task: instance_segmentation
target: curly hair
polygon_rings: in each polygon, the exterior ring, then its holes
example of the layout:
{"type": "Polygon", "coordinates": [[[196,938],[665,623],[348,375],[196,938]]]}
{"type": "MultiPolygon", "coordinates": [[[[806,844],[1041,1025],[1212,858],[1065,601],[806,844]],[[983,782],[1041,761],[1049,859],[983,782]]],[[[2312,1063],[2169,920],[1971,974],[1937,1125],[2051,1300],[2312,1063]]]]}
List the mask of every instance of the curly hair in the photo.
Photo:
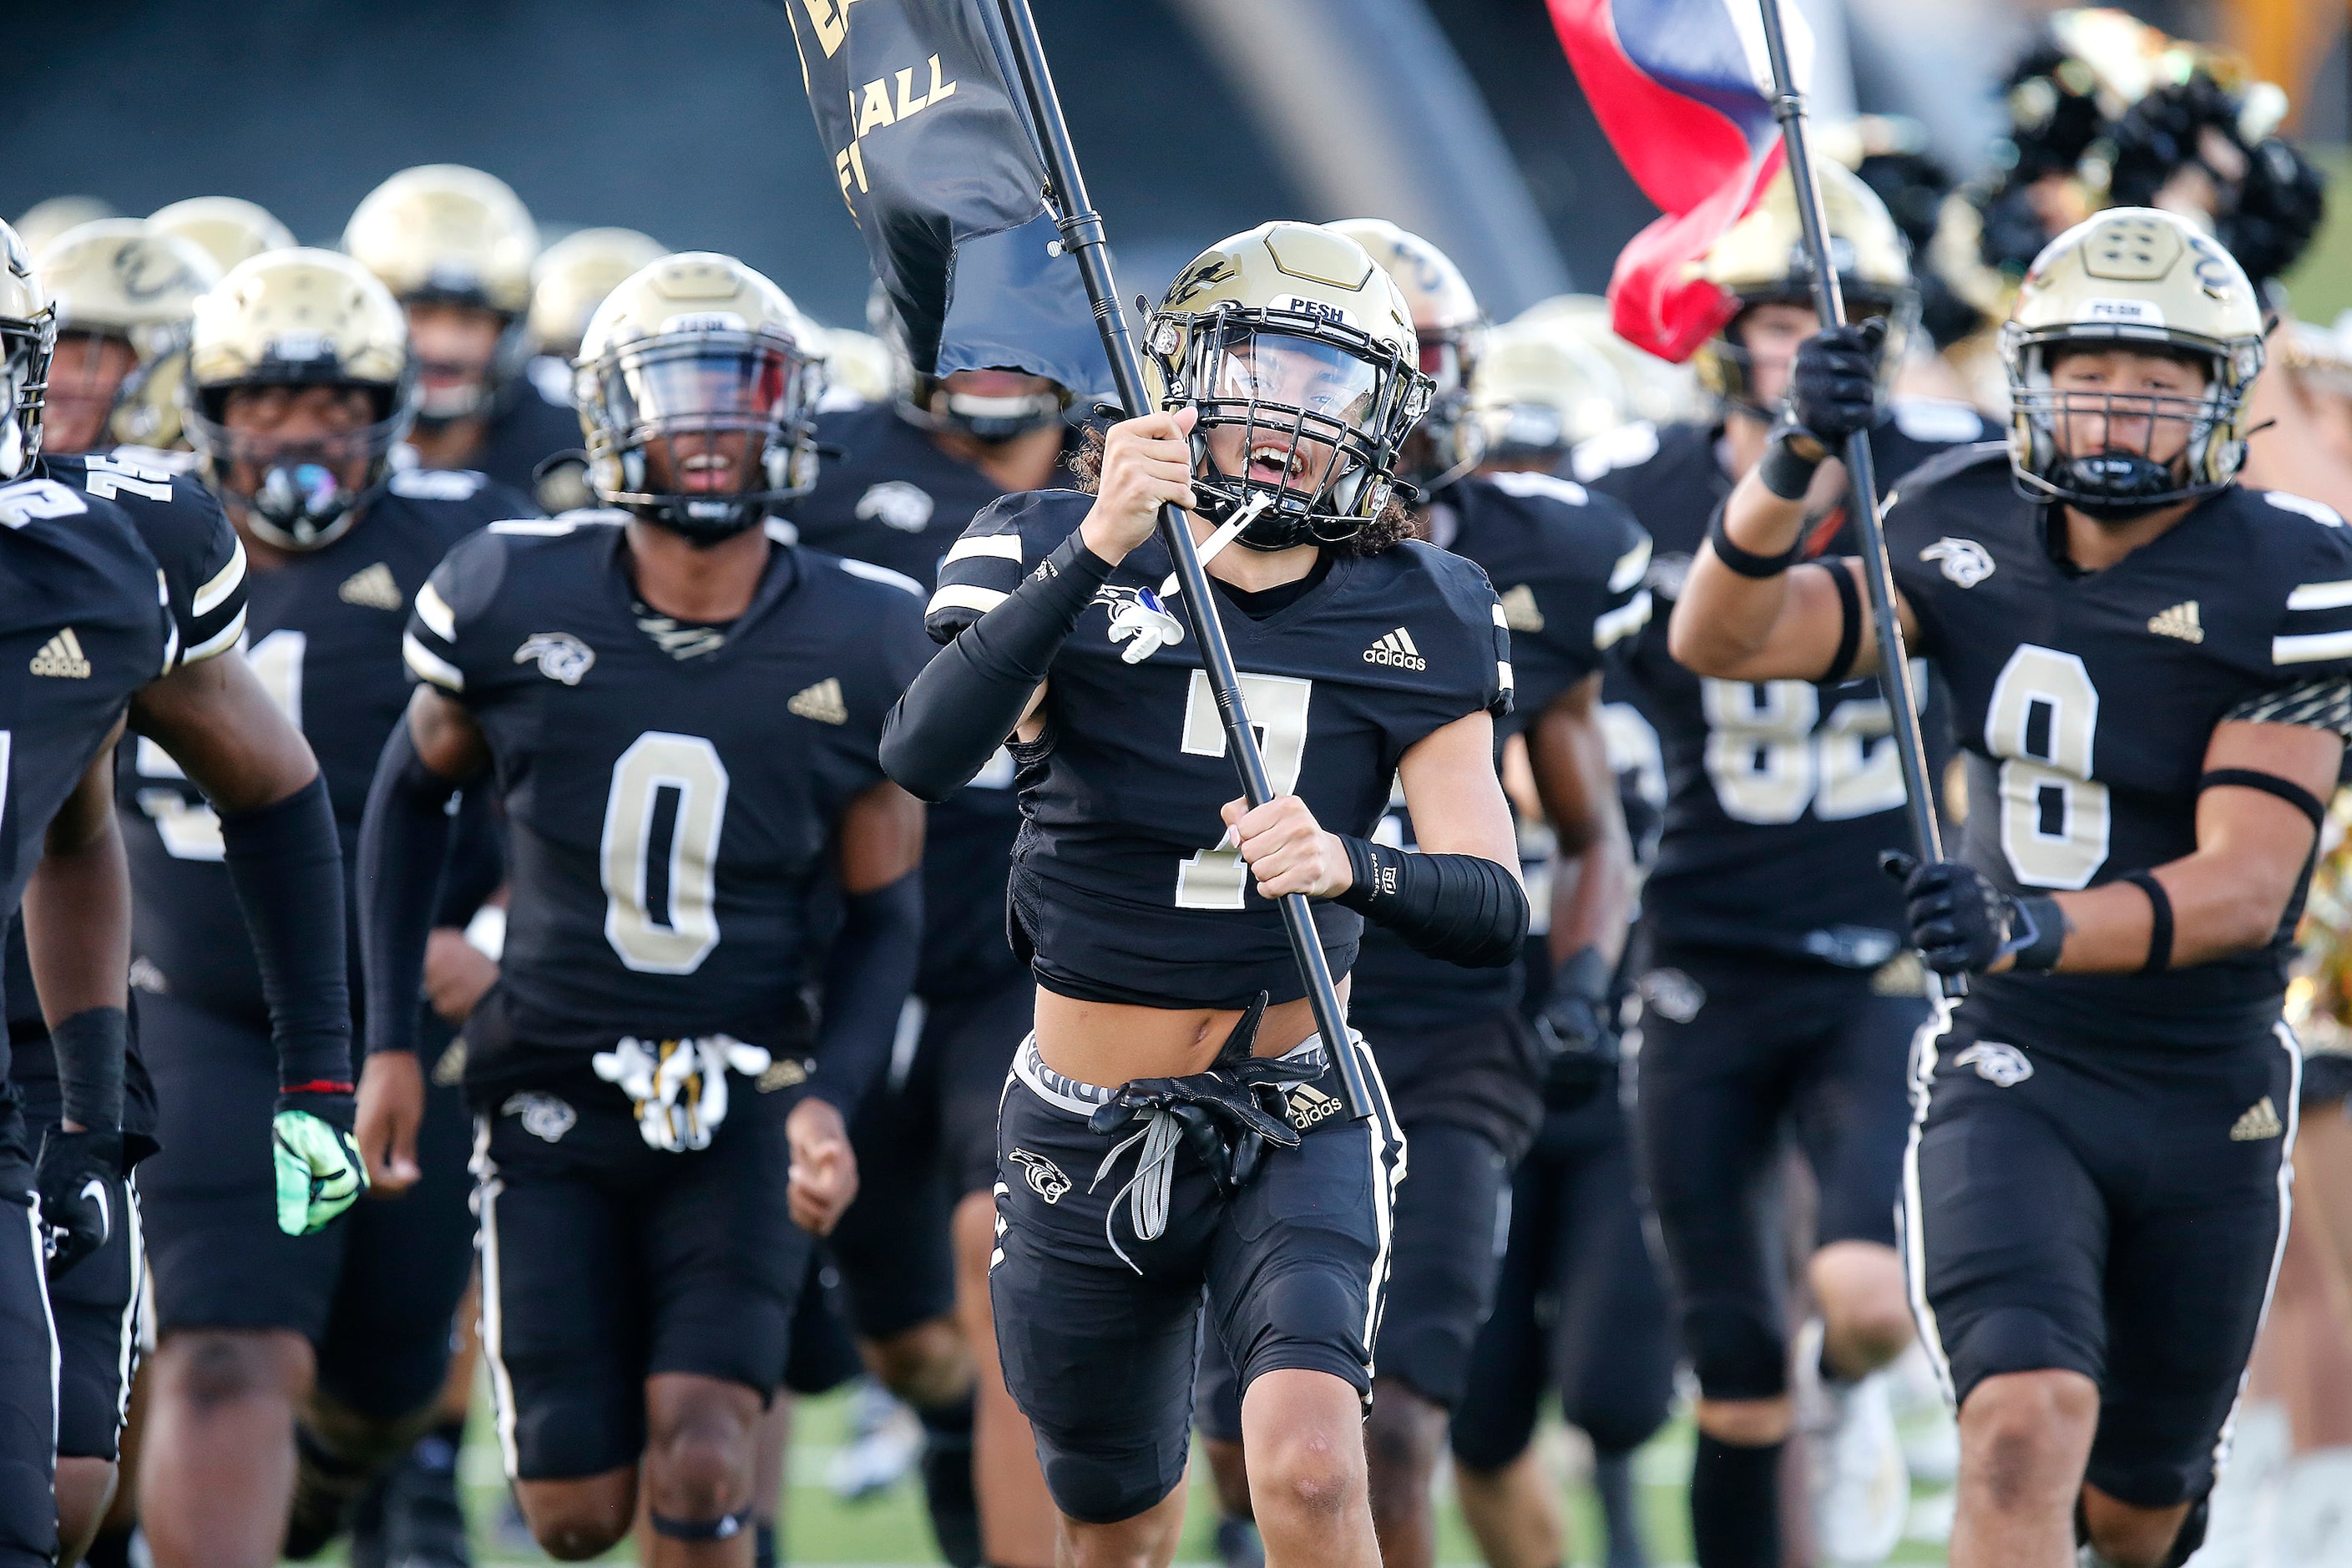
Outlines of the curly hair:
{"type": "MultiPolygon", "coordinates": [[[[1412,516],[1392,493],[1380,512],[1343,542],[1328,547],[1361,556],[1377,555],[1416,535],[1412,516]]],[[[1078,447],[1066,461],[1076,479],[1076,489],[1085,493],[1095,494],[1099,485],[1107,437],[1105,426],[1090,423],[1084,427],[1078,447]]]]}

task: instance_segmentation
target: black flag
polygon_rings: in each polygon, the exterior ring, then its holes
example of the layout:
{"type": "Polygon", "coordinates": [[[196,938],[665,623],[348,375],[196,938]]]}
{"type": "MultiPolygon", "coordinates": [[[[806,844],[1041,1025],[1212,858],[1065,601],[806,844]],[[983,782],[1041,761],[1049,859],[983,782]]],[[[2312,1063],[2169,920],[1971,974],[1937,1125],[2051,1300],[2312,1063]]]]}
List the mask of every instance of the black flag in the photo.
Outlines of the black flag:
{"type": "Polygon", "coordinates": [[[1015,368],[1055,379],[1084,402],[1115,395],[1078,265],[1062,249],[1035,136],[1008,82],[1003,37],[986,0],[787,0],[810,102],[844,197],[865,238],[873,267],[904,324],[909,354],[919,373],[942,375],[958,369],[1015,368]]]}

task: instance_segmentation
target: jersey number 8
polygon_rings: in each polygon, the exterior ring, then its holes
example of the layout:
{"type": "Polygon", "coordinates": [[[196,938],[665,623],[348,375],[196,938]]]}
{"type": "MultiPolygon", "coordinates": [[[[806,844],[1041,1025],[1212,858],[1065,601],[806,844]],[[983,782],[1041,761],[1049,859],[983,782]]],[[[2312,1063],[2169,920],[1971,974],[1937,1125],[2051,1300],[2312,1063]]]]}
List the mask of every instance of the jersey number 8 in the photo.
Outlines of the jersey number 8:
{"type": "Polygon", "coordinates": [[[693,973],[720,940],[716,916],[716,870],[730,777],[712,743],[702,737],[648,731],[633,742],[614,763],[600,845],[600,877],[607,900],[604,931],[608,942],[630,971],[682,975],[693,973]],[[667,807],[667,833],[659,831],[667,807]]]}
{"type": "MultiPolygon", "coordinates": [[[[1244,708],[1258,738],[1273,793],[1277,796],[1294,792],[1302,767],[1313,683],[1304,679],[1241,673],[1238,679],[1244,708]]],[[[1174,900],[1178,908],[1235,910],[1244,909],[1248,871],[1237,850],[1215,847],[1197,851],[1179,864],[1174,900]]],[[[1228,750],[1222,718],[1205,671],[1194,669],[1188,690],[1180,749],[1188,755],[1224,757],[1228,750]]]]}
{"type": "Polygon", "coordinates": [[[2108,786],[2090,778],[2100,698],[2079,656],[2022,643],[2011,654],[1991,692],[1985,726],[1986,750],[2002,760],[1998,773],[2000,843],[2011,869],[2021,885],[2077,890],[2087,885],[2108,856],[2111,821],[2108,786]]]}

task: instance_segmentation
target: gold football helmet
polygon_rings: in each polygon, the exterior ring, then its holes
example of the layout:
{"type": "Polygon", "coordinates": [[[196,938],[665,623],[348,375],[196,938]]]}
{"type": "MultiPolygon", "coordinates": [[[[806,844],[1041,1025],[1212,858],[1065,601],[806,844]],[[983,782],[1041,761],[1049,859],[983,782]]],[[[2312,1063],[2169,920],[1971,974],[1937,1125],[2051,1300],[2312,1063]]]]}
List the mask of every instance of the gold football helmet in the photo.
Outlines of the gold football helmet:
{"type": "Polygon", "coordinates": [[[224,273],[250,258],[270,251],[294,247],[295,238],[287,226],[260,205],[240,198],[226,196],[201,196],[171,203],[150,216],[147,221],[156,231],[193,242],[211,257],[217,270],[224,273]]]}
{"type": "Polygon", "coordinates": [[[665,256],[618,285],[599,305],[586,330],[575,374],[575,396],[589,452],[591,483],[603,500],[705,543],[754,526],[772,507],[807,492],[818,471],[812,421],[824,385],[823,334],[774,283],[733,258],[707,251],[665,256]]]}
{"type": "Polygon", "coordinates": [[[529,334],[535,351],[569,361],[576,357],[590,318],[606,295],[620,283],[669,251],[640,231],[618,227],[593,227],[578,230],[548,247],[536,259],[528,320],[529,334]]]}
{"type": "Polygon", "coordinates": [[[1419,368],[1434,382],[1431,406],[1420,423],[1420,434],[1426,437],[1427,457],[1402,476],[1425,489],[1439,487],[1474,468],[1482,456],[1475,444],[1483,427],[1465,419],[1489,336],[1489,322],[1459,269],[1435,245],[1383,219],[1353,219],[1326,226],[1357,241],[1384,269],[1406,299],[1419,348],[1419,368]]]}
{"type": "Polygon", "coordinates": [[[429,426],[467,418],[497,404],[529,359],[527,321],[539,244],[536,225],[514,192],[493,175],[458,164],[433,164],[406,169],[394,175],[364,197],[345,227],[343,249],[379,278],[404,305],[433,303],[485,309],[498,318],[500,331],[487,370],[466,364],[446,381],[428,356],[422,356],[420,368],[433,384],[420,400],[419,416],[429,426]]]}
{"type": "Polygon", "coordinates": [[[870,333],[851,329],[835,327],[825,329],[828,385],[831,395],[859,404],[886,402],[897,393],[899,358],[881,338],[870,333]]]}
{"type": "Polygon", "coordinates": [[[1539,323],[1515,322],[1493,329],[1469,397],[1465,418],[1476,426],[1481,462],[1558,460],[1579,443],[1626,423],[1632,415],[1625,384],[1605,358],[1566,331],[1539,323]]]}
{"type": "Polygon", "coordinates": [[[23,476],[39,456],[46,378],[55,340],[55,315],[26,247],[12,227],[0,222],[0,481],[12,481],[23,476]]]}
{"type": "MultiPolygon", "coordinates": [[[[60,353],[69,367],[78,353],[94,370],[108,342],[126,345],[129,367],[105,396],[106,408],[82,444],[90,447],[127,443],[161,448],[173,447],[181,438],[179,395],[195,299],[218,281],[220,275],[208,255],[188,241],[157,232],[143,219],[112,218],[84,224],[58,237],[39,256],[40,271],[56,309],[60,353]]],[[[52,401],[65,408],[63,386],[53,388],[52,401]]],[[[65,427],[52,431],[52,448],[65,427]]]]}
{"type": "Polygon", "coordinates": [[[1614,331],[1610,301],[1598,295],[1567,294],[1550,298],[1528,308],[1511,324],[1544,328],[1601,356],[1625,389],[1629,417],[1663,425],[1705,417],[1711,402],[1690,366],[1664,360],[1626,342],[1614,331]]]}
{"type": "Polygon", "coordinates": [[[383,285],[353,259],[333,252],[300,247],[263,253],[236,266],[195,303],[184,416],[203,478],[267,542],[291,552],[319,548],[343,535],[388,477],[392,452],[415,417],[414,379],[403,311],[383,285]],[[232,395],[247,389],[352,388],[366,393],[372,412],[367,424],[336,435],[294,442],[232,428],[227,420],[232,395]]]}
{"type": "Polygon", "coordinates": [[[118,216],[113,207],[102,199],[89,195],[68,195],[51,197],[36,204],[16,219],[14,226],[20,240],[33,256],[39,257],[58,237],[86,223],[118,216]]]}
{"type": "Polygon", "coordinates": [[[2244,400],[2264,361],[2263,305],[2239,264],[2217,242],[2179,215],[2149,208],[2113,208],[2096,215],[2051,242],[2027,272],[2001,336],[2011,395],[2011,459],[2020,488],[2038,499],[2062,500],[2093,516],[2124,518],[2224,488],[2233,481],[2245,456],[2244,400]],[[2206,388],[2196,397],[2055,389],[2050,375],[2056,357],[2067,348],[2135,348],[2192,357],[2205,367],[2206,388]],[[2098,417],[2108,433],[2137,428],[2144,432],[2141,448],[2070,455],[2062,450],[2058,426],[2066,418],[2098,417]],[[2185,424],[2189,438],[2179,456],[2159,462],[2149,452],[2160,426],[2185,424]]]}
{"type": "Polygon", "coordinates": [[[1275,221],[1213,245],[1180,271],[1147,321],[1142,340],[1147,388],[1162,408],[1192,407],[1196,511],[1221,525],[1246,505],[1255,512],[1237,539],[1244,545],[1271,552],[1307,542],[1335,545],[1352,538],[1389,506],[1402,441],[1429,406],[1434,383],[1423,372],[1410,308],[1402,292],[1357,241],[1324,226],[1275,221]]]}
{"type": "MultiPolygon", "coordinates": [[[[1902,362],[1920,309],[1905,239],[1878,196],[1854,174],[1833,163],[1816,159],[1815,167],[1827,222],[1831,255],[1850,319],[1874,313],[1885,317],[1888,330],[1879,360],[1882,394],[1902,362]]],[[[1702,275],[1735,298],[1740,309],[1769,302],[1811,306],[1812,269],[1804,247],[1792,182],[1785,168],[1777,174],[1755,209],[1717,239],[1697,263],[1702,275]]],[[[1720,332],[1701,346],[1693,359],[1702,383],[1721,400],[1769,418],[1775,412],[1757,405],[1750,388],[1750,359],[1738,339],[1739,317],[1736,314],[1720,332]]]]}

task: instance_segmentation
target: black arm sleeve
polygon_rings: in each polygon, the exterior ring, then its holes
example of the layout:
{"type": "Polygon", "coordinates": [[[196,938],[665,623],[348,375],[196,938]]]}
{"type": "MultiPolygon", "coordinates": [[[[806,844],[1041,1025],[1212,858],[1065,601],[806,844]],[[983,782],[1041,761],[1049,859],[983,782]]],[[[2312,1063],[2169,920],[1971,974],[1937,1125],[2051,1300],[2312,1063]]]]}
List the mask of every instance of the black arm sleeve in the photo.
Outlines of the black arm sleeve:
{"type": "Polygon", "coordinates": [[[455,815],[447,862],[444,870],[435,922],[436,926],[463,928],[505,881],[505,827],[491,790],[477,787],[465,790],[455,815]]]}
{"type": "Polygon", "coordinates": [[[1530,917],[1526,893],[1509,868],[1481,856],[1410,853],[1341,834],[1353,875],[1350,887],[1332,900],[1392,931],[1418,952],[1467,967],[1499,967],[1518,961],[1530,917]]]}
{"type": "Polygon", "coordinates": [[[919,868],[877,889],[844,896],[844,920],[824,964],[821,1017],[816,1035],[816,1060],[804,1092],[830,1101],[848,1119],[890,1055],[902,1007],[916,975],[923,921],[919,868]]]}
{"type": "Polygon", "coordinates": [[[448,803],[460,785],[426,767],[404,721],[393,726],[372,784],[359,841],[360,923],[367,1007],[367,1051],[413,1051],[427,942],[436,912],[443,872],[454,830],[448,803]]]}
{"type": "Polygon", "coordinates": [[[348,1092],[352,1081],[342,857],[323,774],[283,800],[255,811],[221,817],[225,861],[254,947],[278,1060],[281,1088],[348,1092]]]}
{"type": "Polygon", "coordinates": [[[971,781],[1012,732],[1035,688],[1046,678],[1055,655],[1114,567],[1095,555],[1075,532],[1049,555],[1040,570],[950,643],[915,679],[886,718],[879,757],[888,776],[923,801],[940,802],[971,781]]]}
{"type": "Polygon", "coordinates": [[[128,1020],[124,1008],[99,1005],[62,1018],[49,1033],[60,1094],[61,1119],[86,1130],[106,1131],[120,1129],[124,1109],[128,1020]]]}

